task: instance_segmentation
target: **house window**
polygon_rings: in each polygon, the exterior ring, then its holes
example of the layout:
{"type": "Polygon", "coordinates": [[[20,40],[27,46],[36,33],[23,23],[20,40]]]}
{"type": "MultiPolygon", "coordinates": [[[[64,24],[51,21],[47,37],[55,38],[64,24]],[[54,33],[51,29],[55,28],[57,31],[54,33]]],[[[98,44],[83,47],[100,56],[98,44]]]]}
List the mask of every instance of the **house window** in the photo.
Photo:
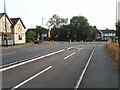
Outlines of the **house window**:
{"type": "Polygon", "coordinates": [[[19,25],[18,26],[18,31],[22,31],[22,28],[21,27],[23,26],[19,25]]]}
{"type": "Polygon", "coordinates": [[[18,35],[18,40],[22,40],[22,35],[18,35]]]}

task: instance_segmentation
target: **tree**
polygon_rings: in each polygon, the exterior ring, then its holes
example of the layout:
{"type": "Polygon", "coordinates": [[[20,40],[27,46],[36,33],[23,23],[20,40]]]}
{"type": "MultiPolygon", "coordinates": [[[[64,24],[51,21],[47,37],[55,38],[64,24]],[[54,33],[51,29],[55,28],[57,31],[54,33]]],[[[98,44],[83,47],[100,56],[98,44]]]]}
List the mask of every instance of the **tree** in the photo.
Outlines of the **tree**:
{"type": "Polygon", "coordinates": [[[35,29],[28,29],[26,33],[27,40],[30,41],[34,41],[35,40],[35,36],[38,34],[33,30],[35,29]]]}
{"type": "Polygon", "coordinates": [[[76,35],[78,41],[79,40],[84,40],[88,39],[94,30],[93,26],[90,26],[88,22],[87,18],[86,18],[83,16],[75,16],[70,20],[70,24],[71,28],[70,32],[72,36],[76,35]]]}
{"type": "Polygon", "coordinates": [[[52,17],[52,19],[51,17],[47,23],[48,26],[51,27],[59,28],[66,24],[67,24],[68,20],[68,18],[64,19],[65,18],[61,18],[57,15],[55,13],[52,17]]]}
{"type": "Polygon", "coordinates": [[[55,14],[52,16],[52,18],[49,19],[49,21],[47,22],[47,26],[52,28],[52,29],[51,29],[52,39],[55,39],[58,40],[59,37],[60,37],[60,29],[63,27],[63,25],[66,25],[68,21],[68,18],[64,19],[64,18],[59,17],[58,15],[55,14]],[[53,28],[52,27],[53,27],[53,28]]]}

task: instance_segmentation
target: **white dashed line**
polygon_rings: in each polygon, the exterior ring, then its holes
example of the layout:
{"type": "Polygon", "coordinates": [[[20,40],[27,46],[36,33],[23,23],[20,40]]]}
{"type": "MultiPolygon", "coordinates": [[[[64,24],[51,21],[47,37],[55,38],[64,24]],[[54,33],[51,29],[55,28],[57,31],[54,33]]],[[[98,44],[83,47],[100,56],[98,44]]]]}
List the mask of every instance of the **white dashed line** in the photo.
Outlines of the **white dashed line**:
{"type": "Polygon", "coordinates": [[[78,51],[80,51],[84,49],[85,48],[82,48],[78,49],[78,51]]]}
{"type": "Polygon", "coordinates": [[[20,87],[26,83],[30,81],[38,76],[52,68],[52,66],[49,66],[49,67],[45,69],[31,77],[27,79],[21,83],[17,85],[11,89],[9,90],[14,90],[20,87]]]}
{"type": "Polygon", "coordinates": [[[64,60],[70,57],[76,53],[76,52],[73,53],[64,58],[64,60]]]}

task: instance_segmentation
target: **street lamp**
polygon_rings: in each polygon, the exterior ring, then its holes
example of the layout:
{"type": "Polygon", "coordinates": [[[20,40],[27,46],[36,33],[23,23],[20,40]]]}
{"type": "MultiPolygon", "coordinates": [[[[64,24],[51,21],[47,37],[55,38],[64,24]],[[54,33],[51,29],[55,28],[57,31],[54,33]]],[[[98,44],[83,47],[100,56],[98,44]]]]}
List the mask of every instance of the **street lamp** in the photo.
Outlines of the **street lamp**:
{"type": "Polygon", "coordinates": [[[5,19],[5,34],[3,35],[5,35],[6,47],[8,46],[8,41],[7,36],[7,32],[6,19],[6,5],[5,0],[4,1],[4,7],[5,19]]]}
{"type": "MultiPolygon", "coordinates": [[[[43,21],[45,18],[42,18],[42,27],[44,26],[44,22],[43,21]]],[[[46,39],[47,42],[47,29],[46,31],[46,35],[45,33],[46,39]]]]}

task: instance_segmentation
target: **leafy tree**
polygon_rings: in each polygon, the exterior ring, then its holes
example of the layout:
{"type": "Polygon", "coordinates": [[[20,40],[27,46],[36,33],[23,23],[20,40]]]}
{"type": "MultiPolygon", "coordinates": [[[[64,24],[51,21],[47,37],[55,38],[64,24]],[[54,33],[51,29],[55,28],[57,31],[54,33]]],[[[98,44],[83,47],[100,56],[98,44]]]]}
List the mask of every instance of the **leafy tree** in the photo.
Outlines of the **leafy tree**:
{"type": "Polygon", "coordinates": [[[47,23],[48,26],[51,27],[59,28],[64,25],[67,24],[68,20],[68,18],[65,19],[58,16],[59,15],[54,14],[52,17],[52,19],[51,17],[47,23]]]}
{"type": "Polygon", "coordinates": [[[76,35],[77,38],[75,39],[80,40],[84,40],[88,39],[94,30],[94,28],[93,27],[89,25],[88,20],[83,16],[74,16],[70,21],[71,30],[70,31],[71,35],[74,36],[76,35]]]}
{"type": "MultiPolygon", "coordinates": [[[[37,40],[39,34],[39,39],[42,40],[42,34],[47,34],[48,31],[49,30],[40,26],[36,26],[36,28],[34,29],[28,29],[26,33],[26,38],[27,36],[28,41],[32,41],[37,40]]],[[[44,39],[46,39],[45,36],[44,39]]]]}
{"type": "Polygon", "coordinates": [[[26,33],[27,40],[30,41],[34,41],[34,39],[37,34],[34,30],[35,29],[28,29],[26,33]]]}

